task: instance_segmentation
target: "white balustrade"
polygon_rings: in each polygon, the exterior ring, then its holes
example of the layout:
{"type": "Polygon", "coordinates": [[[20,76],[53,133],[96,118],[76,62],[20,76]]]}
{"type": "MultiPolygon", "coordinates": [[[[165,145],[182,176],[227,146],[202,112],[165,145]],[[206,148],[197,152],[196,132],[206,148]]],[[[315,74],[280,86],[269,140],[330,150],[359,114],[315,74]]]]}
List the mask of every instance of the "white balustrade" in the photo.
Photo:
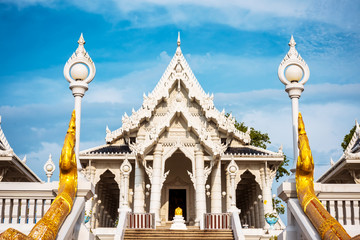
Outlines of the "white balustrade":
{"type": "MultiPolygon", "coordinates": [[[[0,184],[0,233],[11,227],[16,229],[26,234],[28,234],[32,228],[43,216],[46,213],[57,194],[59,182],[54,182],[46,183],[28,182],[19,184],[18,182],[4,182],[0,184]]],[[[78,187],[77,196],[74,202],[73,209],[65,221],[62,228],[60,229],[59,233],[67,237],[59,239],[67,239],[69,232],[77,237],[70,239],[91,239],[91,234],[84,226],[84,211],[85,199],[92,197],[94,190],[94,186],[88,181],[85,182],[80,180],[78,183],[78,187]]]]}
{"type": "Polygon", "coordinates": [[[151,213],[128,213],[127,218],[127,228],[138,229],[155,229],[155,214],[151,213]]]}
{"type": "MultiPolygon", "coordinates": [[[[360,184],[328,184],[314,183],[314,187],[315,193],[328,212],[343,226],[350,236],[354,236],[360,233],[360,218],[359,214],[360,208],[360,184]]],[[[307,217],[302,210],[296,212],[294,211],[295,207],[291,208],[289,206],[289,201],[292,200],[295,206],[297,202],[296,187],[295,182],[284,182],[278,189],[278,196],[288,203],[288,212],[296,218],[296,216],[300,219],[307,219],[307,217]]],[[[296,220],[294,226],[287,225],[286,233],[278,239],[284,239],[285,234],[289,234],[297,229],[303,233],[299,235],[305,236],[309,234],[309,227],[304,227],[303,220],[296,220]]]]}
{"type": "Polygon", "coordinates": [[[204,215],[205,229],[231,229],[231,213],[207,213],[205,214],[204,215]]]}

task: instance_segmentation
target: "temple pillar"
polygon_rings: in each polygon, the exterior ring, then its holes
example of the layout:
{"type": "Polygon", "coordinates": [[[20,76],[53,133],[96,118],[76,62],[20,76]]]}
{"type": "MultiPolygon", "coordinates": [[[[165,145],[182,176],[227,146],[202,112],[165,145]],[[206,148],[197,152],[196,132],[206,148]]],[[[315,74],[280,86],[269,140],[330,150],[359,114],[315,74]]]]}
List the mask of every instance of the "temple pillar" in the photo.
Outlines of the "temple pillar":
{"type": "Polygon", "coordinates": [[[160,217],[161,195],[161,178],[162,170],[161,172],[162,164],[162,153],[163,149],[161,144],[157,144],[154,150],[153,168],[152,177],[151,195],[150,200],[150,213],[154,213],[155,215],[155,221],[159,226],[161,221],[160,217]]]}
{"type": "MultiPolygon", "coordinates": [[[[265,172],[268,169],[262,169],[264,168],[260,169],[261,178],[263,183],[262,196],[264,212],[264,215],[268,213],[272,213],[273,211],[272,203],[271,188],[271,184],[269,176],[269,173],[265,172]]],[[[269,228],[269,224],[265,221],[264,222],[264,228],[267,229],[269,228]]]]}
{"type": "Polygon", "coordinates": [[[129,206],[128,196],[129,194],[129,176],[132,170],[132,167],[130,163],[126,157],[121,166],[120,165],[120,169],[122,176],[122,182],[124,190],[123,191],[123,199],[122,204],[120,207],[120,209],[127,211],[131,211],[131,210],[129,206]]]}
{"type": "Polygon", "coordinates": [[[232,194],[231,185],[230,174],[227,170],[226,172],[226,194],[227,192],[226,197],[226,212],[230,212],[231,202],[231,192],[232,194]]]}
{"type": "Polygon", "coordinates": [[[202,220],[206,211],[206,203],[205,186],[204,165],[204,156],[202,147],[200,144],[196,144],[195,149],[195,160],[196,182],[196,219],[195,221],[196,225],[200,226],[200,229],[203,229],[203,220],[202,220]]]}
{"type": "Polygon", "coordinates": [[[260,228],[261,226],[260,220],[259,209],[259,205],[257,201],[254,202],[255,218],[255,228],[260,228]]]}
{"type": "Polygon", "coordinates": [[[231,205],[229,211],[230,212],[239,212],[239,210],[236,206],[236,193],[235,178],[237,173],[239,169],[237,165],[234,160],[233,156],[232,155],[232,159],[227,168],[227,171],[230,176],[231,190],[230,188],[231,200],[231,205]]]}
{"type": "Polygon", "coordinates": [[[222,213],[222,204],[221,185],[221,163],[220,158],[215,164],[213,168],[212,177],[211,197],[211,213],[222,213]]]}
{"type": "Polygon", "coordinates": [[[138,213],[143,213],[145,212],[144,203],[145,198],[144,177],[144,171],[141,167],[139,162],[137,158],[135,161],[135,172],[134,191],[134,207],[133,212],[138,213]]]}
{"type": "Polygon", "coordinates": [[[251,227],[255,228],[255,215],[254,206],[252,206],[250,207],[251,221],[251,225],[250,223],[251,227]]]}

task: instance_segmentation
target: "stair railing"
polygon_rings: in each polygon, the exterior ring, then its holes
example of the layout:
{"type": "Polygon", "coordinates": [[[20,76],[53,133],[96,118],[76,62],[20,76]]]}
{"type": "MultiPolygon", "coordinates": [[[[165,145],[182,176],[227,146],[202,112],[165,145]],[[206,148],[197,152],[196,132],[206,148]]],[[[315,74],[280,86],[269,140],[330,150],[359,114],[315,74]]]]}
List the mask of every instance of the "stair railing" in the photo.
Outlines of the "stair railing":
{"type": "Polygon", "coordinates": [[[204,228],[206,229],[210,229],[214,230],[219,229],[231,229],[231,213],[205,213],[204,216],[204,221],[205,225],[204,228]]]}
{"type": "Polygon", "coordinates": [[[155,214],[151,213],[128,213],[127,218],[127,228],[136,229],[155,229],[155,214]]]}
{"type": "Polygon", "coordinates": [[[240,219],[239,214],[238,212],[233,212],[231,216],[231,220],[233,233],[234,237],[235,240],[245,240],[245,238],[244,233],[243,233],[240,219]]]}

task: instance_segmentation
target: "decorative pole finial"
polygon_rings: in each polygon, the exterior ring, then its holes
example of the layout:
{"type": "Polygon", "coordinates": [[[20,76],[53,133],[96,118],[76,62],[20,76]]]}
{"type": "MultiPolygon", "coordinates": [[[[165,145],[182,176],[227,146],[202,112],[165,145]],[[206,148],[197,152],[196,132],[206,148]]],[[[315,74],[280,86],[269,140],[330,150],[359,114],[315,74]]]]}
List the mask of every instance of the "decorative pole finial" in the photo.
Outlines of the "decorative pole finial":
{"type": "Polygon", "coordinates": [[[180,30],[178,33],[177,46],[181,47],[180,46],[181,44],[180,37],[180,30]]]}
{"type": "Polygon", "coordinates": [[[296,43],[293,37],[293,35],[291,35],[291,38],[289,43],[287,44],[291,47],[295,47],[296,45],[296,43]]]}
{"type": "Polygon", "coordinates": [[[78,41],[79,46],[80,45],[84,45],[85,43],[85,41],[83,37],[83,33],[82,32],[78,41]]]}

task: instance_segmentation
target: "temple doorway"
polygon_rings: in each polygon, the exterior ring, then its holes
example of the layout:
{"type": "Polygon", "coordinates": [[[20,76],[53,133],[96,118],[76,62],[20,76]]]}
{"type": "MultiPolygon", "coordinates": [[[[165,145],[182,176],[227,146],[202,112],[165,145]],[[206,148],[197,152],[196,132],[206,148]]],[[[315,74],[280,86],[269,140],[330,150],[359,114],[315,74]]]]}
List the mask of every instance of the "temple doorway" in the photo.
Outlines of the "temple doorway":
{"type": "Polygon", "coordinates": [[[169,189],[169,204],[168,219],[170,222],[173,218],[175,214],[175,209],[178,207],[182,208],[184,220],[185,219],[187,219],[186,198],[186,189],[169,189]]]}

